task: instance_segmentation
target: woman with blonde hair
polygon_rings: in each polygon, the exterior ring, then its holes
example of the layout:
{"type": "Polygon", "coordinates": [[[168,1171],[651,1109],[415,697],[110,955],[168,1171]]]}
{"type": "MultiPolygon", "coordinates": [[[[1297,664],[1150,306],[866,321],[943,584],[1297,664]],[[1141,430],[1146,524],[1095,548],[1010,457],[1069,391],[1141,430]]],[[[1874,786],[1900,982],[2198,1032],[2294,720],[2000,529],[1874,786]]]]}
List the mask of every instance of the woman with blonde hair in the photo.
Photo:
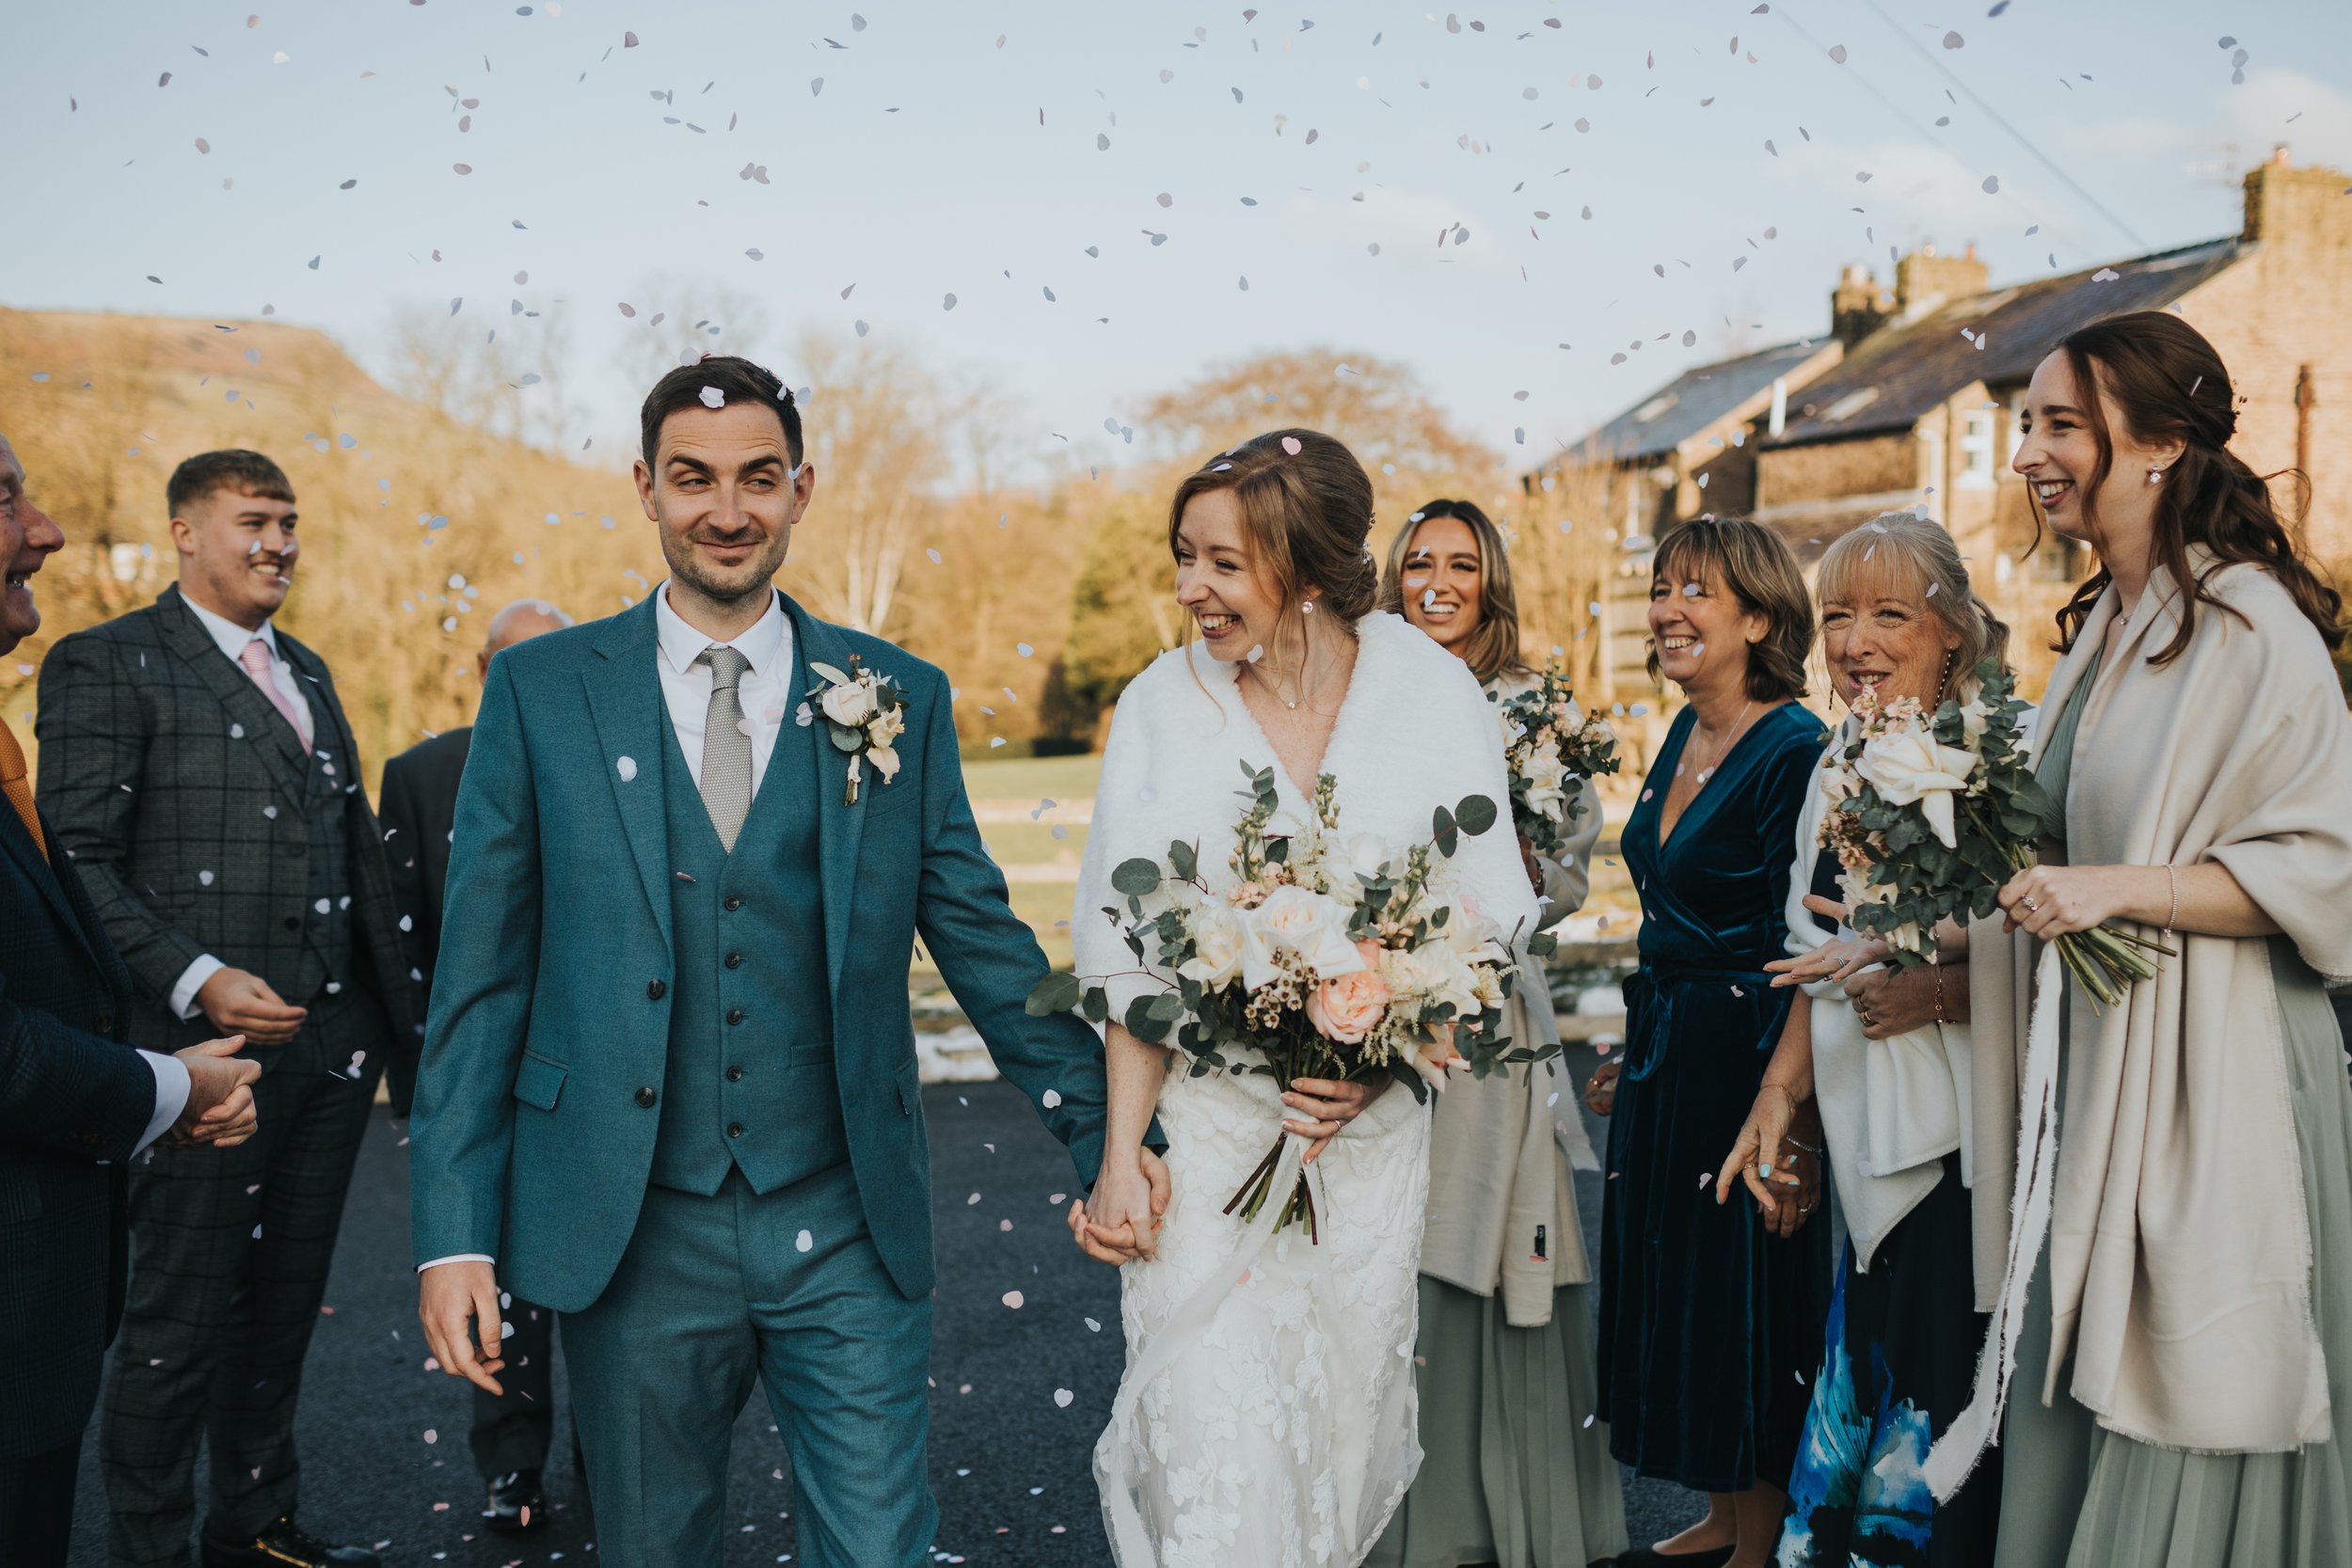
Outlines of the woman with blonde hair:
{"type": "MultiPolygon", "coordinates": [[[[1423,1466],[1368,1563],[1376,1568],[1451,1568],[1472,1563],[1510,1568],[1577,1568],[1620,1552],[1626,1543],[1622,1488],[1603,1428],[1597,1426],[1590,1267],[1578,1217],[1570,1166],[1597,1167],[1565,1074],[1556,1062],[1497,1071],[1484,1080],[1456,1076],[1435,1111],[1419,1291],[1421,1331],[1415,1355],[1423,1466]]],[[[1536,679],[1523,662],[1512,573],[1502,531],[1472,501],[1438,499],[1410,515],[1391,545],[1379,602],[1468,665],[1492,701],[1530,690],[1536,679]]],[[[1549,927],[1581,906],[1602,818],[1598,793],[1580,780],[1570,794],[1573,828],[1560,859],[1519,847],[1543,904],[1538,922],[1549,927]]],[[[1502,1032],[1518,1044],[1548,1047],[1559,1041],[1544,965],[1523,949],[1502,1032]]]]}
{"type": "MultiPolygon", "coordinates": [[[[1987,1465],[1949,1503],[1936,1504],[1919,1470],[1931,1443],[1966,1403],[1985,1318],[1977,1312],[1970,1259],[1970,1054],[1965,934],[1947,924],[1937,963],[1890,969],[1887,946],[1847,927],[1836,856],[1819,846],[1827,798],[1811,788],[1797,822],[1788,911],[1789,957],[1769,964],[1775,989],[1799,988],[1745,1125],[1713,1183],[1719,1204],[1740,1180],[1768,1208],[1786,1200],[1760,1173],[1779,1167],[1800,1106],[1817,1107],[1832,1179],[1848,1232],[1775,1561],[1783,1568],[1982,1568],[1991,1561],[1999,1504],[1999,1470],[1987,1465]]],[[[1816,572],[1823,657],[1836,699],[1915,700],[1928,709],[1978,695],[1979,665],[2004,657],[2009,631],[1977,595],[1951,536],[1922,514],[1885,514],[1831,544],[1816,572]]],[[[1850,739],[1850,728],[1830,738],[1833,753],[1850,739]]]]}
{"type": "Polygon", "coordinates": [[[2005,925],[1977,921],[1972,941],[1979,1305],[1994,1313],[1975,1401],[1930,1458],[1928,1481],[1947,1493],[2007,1415],[1998,1562],[2010,1568],[2164,1562],[2169,1568],[2313,1568],[2345,1561],[2352,1518],[2352,1104],[2325,982],[2352,979],[2352,732],[2328,650],[2343,643],[2342,603],[2280,520],[2265,482],[2230,450],[2239,399],[2210,342],[2176,315],[2147,310],[2106,318],[2068,335],[2033,372],[2013,462],[2049,528],[2095,550],[2100,568],[2058,617],[2062,655],[2045,690],[2036,773],[2053,803],[2041,861],[2000,891],[2005,925]],[[2104,1011],[2061,973],[2055,939],[2112,921],[2162,940],[2174,952],[2104,1011]]]}

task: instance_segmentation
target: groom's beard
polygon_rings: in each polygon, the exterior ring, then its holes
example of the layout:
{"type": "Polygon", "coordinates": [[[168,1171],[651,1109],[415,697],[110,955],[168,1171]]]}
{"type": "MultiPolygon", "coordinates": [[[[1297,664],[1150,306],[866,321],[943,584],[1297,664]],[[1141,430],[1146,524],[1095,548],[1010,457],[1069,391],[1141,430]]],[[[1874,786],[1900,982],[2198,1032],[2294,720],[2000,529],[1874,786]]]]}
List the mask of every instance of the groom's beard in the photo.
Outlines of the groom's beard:
{"type": "Polygon", "coordinates": [[[793,525],[787,522],[771,534],[750,531],[735,535],[721,535],[695,529],[681,537],[664,534],[661,541],[666,561],[673,574],[700,594],[715,603],[731,604],[769,591],[773,578],[787,559],[793,525]],[[752,546],[751,553],[739,562],[729,566],[706,555],[701,547],[707,545],[752,546]]]}

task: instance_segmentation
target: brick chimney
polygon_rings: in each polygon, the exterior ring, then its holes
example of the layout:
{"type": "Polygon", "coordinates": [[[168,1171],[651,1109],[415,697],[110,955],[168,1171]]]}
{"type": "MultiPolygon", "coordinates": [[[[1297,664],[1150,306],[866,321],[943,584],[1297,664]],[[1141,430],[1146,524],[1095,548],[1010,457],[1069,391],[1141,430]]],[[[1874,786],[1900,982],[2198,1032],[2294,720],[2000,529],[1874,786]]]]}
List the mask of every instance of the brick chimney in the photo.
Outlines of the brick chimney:
{"type": "Polygon", "coordinates": [[[1951,300],[1986,292],[1989,277],[1986,266],[1978,257],[1973,242],[1960,257],[1939,255],[1933,244],[1930,242],[1912,254],[1900,257],[1896,267],[1896,313],[1907,316],[1924,312],[1951,300]]]}
{"type": "Polygon", "coordinates": [[[1894,300],[1878,286],[1874,275],[1860,263],[1847,263],[1833,294],[1832,334],[1850,351],[1883,325],[1893,313],[1894,300]]]}
{"type": "Polygon", "coordinates": [[[2249,171],[2244,180],[2244,224],[2241,240],[2309,251],[2316,257],[2340,257],[2352,251],[2352,204],[2341,195],[2348,182],[2344,173],[2323,166],[2293,167],[2287,143],[2277,144],[2269,160],[2249,171]]]}

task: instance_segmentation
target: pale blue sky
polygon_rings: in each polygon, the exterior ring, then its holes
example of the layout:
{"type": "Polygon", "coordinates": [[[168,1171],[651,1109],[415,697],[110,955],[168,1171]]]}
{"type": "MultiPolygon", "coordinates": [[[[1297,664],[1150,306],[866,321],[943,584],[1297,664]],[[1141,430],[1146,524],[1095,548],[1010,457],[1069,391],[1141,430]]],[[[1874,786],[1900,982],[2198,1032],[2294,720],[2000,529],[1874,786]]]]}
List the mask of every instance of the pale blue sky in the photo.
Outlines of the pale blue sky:
{"type": "Polygon", "coordinates": [[[1842,262],[1887,264],[1889,245],[1978,243],[2001,281],[2233,231],[2242,168],[2287,138],[2297,160],[2352,167],[2352,5],[1936,0],[1470,5],[1453,13],[1375,5],[1241,6],[849,0],[848,4],[315,0],[8,0],[0,109],[15,241],[0,267],[0,304],[241,318],[262,311],[329,330],[379,370],[394,309],[426,301],[489,330],[516,301],[569,320],[578,400],[601,450],[628,432],[643,376],[621,366],[652,308],[699,314],[702,296],[755,298],[772,330],[742,347],[799,382],[789,345],[803,325],[869,331],[1017,399],[1003,457],[1123,454],[1103,426],[1211,363],[1264,349],[1326,344],[1407,362],[1465,430],[1530,463],[1693,360],[1825,329],[1827,294],[1842,262]],[[2133,239],[1993,122],[1971,90],[2138,236],[2133,239]],[[686,280],[668,299],[635,298],[652,274],[686,280]]]}

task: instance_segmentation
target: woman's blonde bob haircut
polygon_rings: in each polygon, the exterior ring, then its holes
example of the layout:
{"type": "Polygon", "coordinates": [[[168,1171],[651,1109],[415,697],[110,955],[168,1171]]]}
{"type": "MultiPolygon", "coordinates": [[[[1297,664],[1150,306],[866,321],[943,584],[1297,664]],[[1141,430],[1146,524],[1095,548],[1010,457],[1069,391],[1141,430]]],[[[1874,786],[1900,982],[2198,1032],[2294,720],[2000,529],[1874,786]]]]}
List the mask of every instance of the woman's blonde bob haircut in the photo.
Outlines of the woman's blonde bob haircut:
{"type": "MultiPolygon", "coordinates": [[[[1764,615],[1769,626],[1763,638],[1748,646],[1747,694],[1757,703],[1793,701],[1806,694],[1805,665],[1816,629],[1812,603],[1795,557],[1776,531],[1749,518],[1705,515],[1673,527],[1658,543],[1652,560],[1652,586],[1714,579],[1737,598],[1743,610],[1764,615]]],[[[1654,682],[1662,679],[1654,644],[1646,667],[1654,682]]]]}
{"type": "Polygon", "coordinates": [[[1988,657],[2006,665],[2010,629],[1973,590],[1970,576],[1948,531],[1915,510],[1883,514],[1836,540],[1823,555],[1816,574],[1819,604],[1858,606],[1883,598],[1916,606],[1958,639],[1934,701],[1968,701],[1977,693],[1976,670],[1988,657]]]}
{"type": "Polygon", "coordinates": [[[1440,499],[1430,500],[1409,516],[1391,544],[1381,580],[1378,609],[1410,619],[1404,603],[1402,574],[1422,524],[1447,516],[1462,522],[1472,533],[1479,554],[1480,623],[1468,640],[1462,657],[1483,686],[1504,674],[1526,673],[1520,651],[1520,631],[1514,582],[1504,540],[1498,526],[1471,500],[1440,499]]]}

